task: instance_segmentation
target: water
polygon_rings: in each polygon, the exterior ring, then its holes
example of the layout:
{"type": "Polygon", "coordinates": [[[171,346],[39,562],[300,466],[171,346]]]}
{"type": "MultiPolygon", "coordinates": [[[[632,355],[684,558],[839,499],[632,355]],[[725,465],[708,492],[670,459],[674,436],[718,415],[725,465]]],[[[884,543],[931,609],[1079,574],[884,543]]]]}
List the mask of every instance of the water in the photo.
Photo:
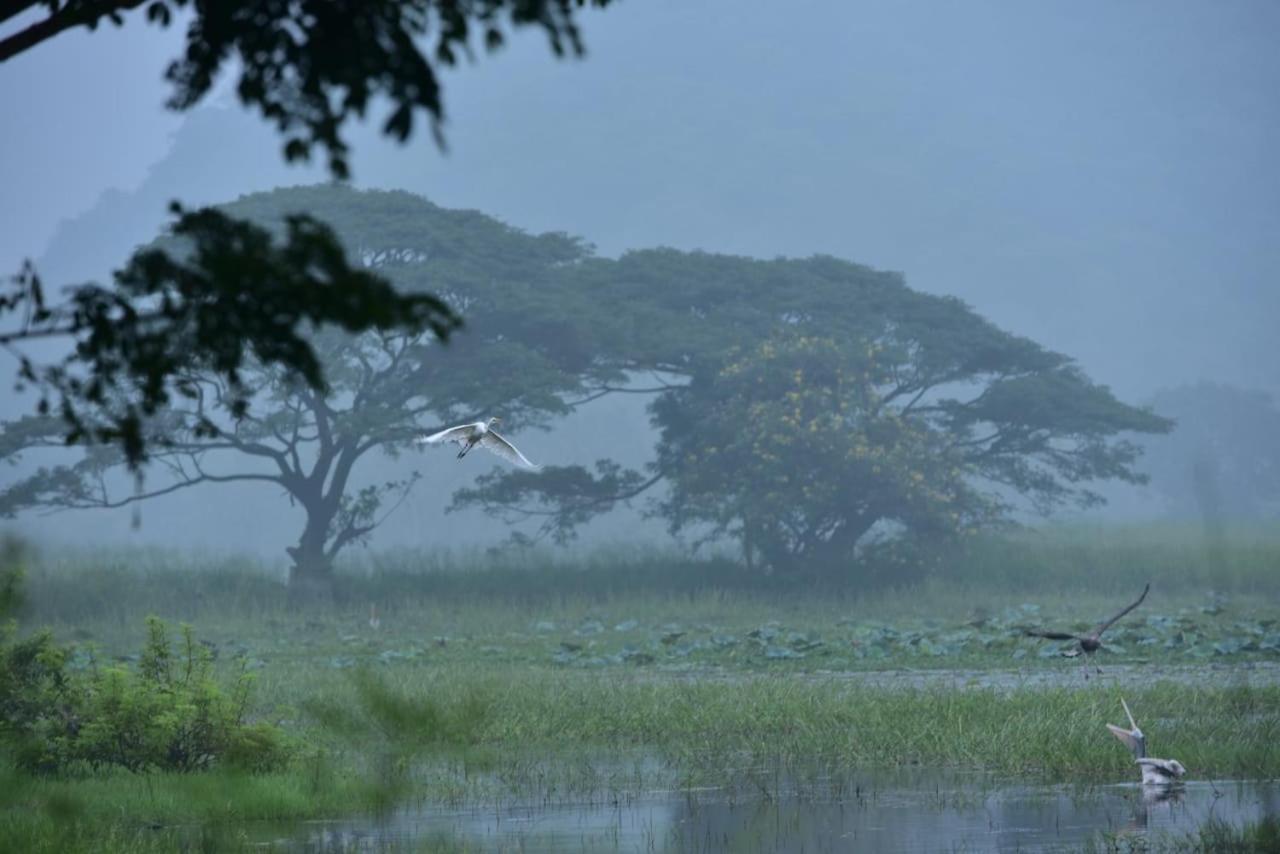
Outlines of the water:
{"type": "Polygon", "coordinates": [[[652,791],[629,797],[605,796],[564,803],[518,803],[489,808],[408,810],[378,819],[302,823],[291,827],[259,828],[254,837],[265,847],[285,851],[463,850],[505,852],[663,852],[686,851],[834,852],[1039,851],[1078,848],[1107,833],[1146,838],[1145,843],[1184,837],[1211,818],[1237,825],[1280,814],[1280,782],[1195,781],[1172,793],[1153,792],[1133,783],[1083,787],[1003,784],[989,777],[931,770],[864,773],[799,783],[781,777],[693,791],[652,791]]]}

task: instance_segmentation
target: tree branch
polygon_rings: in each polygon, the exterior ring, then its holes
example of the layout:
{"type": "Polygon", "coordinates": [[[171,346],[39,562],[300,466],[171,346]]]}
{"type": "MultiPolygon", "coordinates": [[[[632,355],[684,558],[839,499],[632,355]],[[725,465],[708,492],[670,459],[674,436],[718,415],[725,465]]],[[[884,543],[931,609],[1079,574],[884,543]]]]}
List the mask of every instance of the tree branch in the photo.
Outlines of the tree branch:
{"type": "Polygon", "coordinates": [[[576,407],[600,398],[612,393],[641,394],[653,394],[683,388],[683,386],[665,384],[660,386],[644,388],[632,388],[606,385],[592,386],[588,390],[588,396],[574,401],[566,401],[565,406],[576,407]]]}
{"type": "Polygon", "coordinates": [[[184,481],[177,482],[163,488],[146,492],[136,492],[128,497],[113,501],[108,498],[105,491],[101,500],[92,502],[72,502],[56,505],[65,509],[114,509],[176,492],[203,482],[213,482],[220,483],[242,481],[253,481],[270,482],[284,486],[283,480],[279,476],[244,473],[233,475],[213,475],[203,474],[184,481]]]}
{"type": "Polygon", "coordinates": [[[339,534],[325,551],[326,558],[332,560],[341,549],[350,543],[370,533],[377,527],[377,522],[363,526],[348,526],[339,534]]]}
{"type": "Polygon", "coordinates": [[[0,0],[0,23],[1,23],[36,6],[41,4],[41,0],[0,0]]]}
{"type": "MultiPolygon", "coordinates": [[[[112,16],[121,11],[135,8],[147,0],[100,0],[96,3],[86,3],[63,7],[63,9],[0,41],[0,63],[12,58],[68,29],[83,25],[92,25],[105,16],[112,16]]],[[[36,5],[36,3],[18,1],[0,3],[0,23],[36,5]]]]}
{"type": "Polygon", "coordinates": [[[480,502],[488,509],[510,510],[528,517],[552,517],[562,515],[568,512],[580,512],[606,507],[636,497],[658,483],[666,476],[666,472],[658,472],[654,476],[632,488],[606,496],[600,496],[578,501],[564,501],[558,509],[537,509],[526,506],[493,502],[481,498],[480,502]]]}

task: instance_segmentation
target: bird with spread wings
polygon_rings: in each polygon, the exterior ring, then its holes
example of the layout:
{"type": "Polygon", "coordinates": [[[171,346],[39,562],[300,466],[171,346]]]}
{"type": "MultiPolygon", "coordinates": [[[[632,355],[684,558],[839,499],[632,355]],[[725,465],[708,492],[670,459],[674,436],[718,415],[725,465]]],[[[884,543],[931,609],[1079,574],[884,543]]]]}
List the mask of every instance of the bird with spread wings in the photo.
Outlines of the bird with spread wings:
{"type": "Polygon", "coordinates": [[[450,427],[433,434],[416,438],[415,443],[433,445],[452,442],[462,446],[456,458],[461,459],[473,448],[478,445],[519,467],[535,471],[541,468],[530,461],[512,444],[492,428],[501,422],[501,418],[493,417],[486,422],[482,421],[450,427]]]}
{"type": "Polygon", "coordinates": [[[1121,697],[1121,701],[1131,726],[1130,731],[1111,724],[1106,724],[1109,731],[1130,749],[1142,771],[1142,784],[1149,786],[1171,786],[1180,778],[1186,774],[1186,769],[1178,760],[1153,758],[1146,755],[1146,741],[1144,735],[1136,723],[1125,701],[1121,697]]]}
{"type": "MultiPolygon", "coordinates": [[[[1047,631],[1038,629],[1025,629],[1024,633],[1029,636],[1038,637],[1055,640],[1076,640],[1086,659],[1102,647],[1101,636],[1107,629],[1141,604],[1144,600],[1151,584],[1147,583],[1139,597],[1133,602],[1108,619],[1100,623],[1090,633],[1082,635],[1066,632],[1047,631]]],[[[1085,670],[1085,678],[1088,679],[1087,664],[1085,670]]]]}

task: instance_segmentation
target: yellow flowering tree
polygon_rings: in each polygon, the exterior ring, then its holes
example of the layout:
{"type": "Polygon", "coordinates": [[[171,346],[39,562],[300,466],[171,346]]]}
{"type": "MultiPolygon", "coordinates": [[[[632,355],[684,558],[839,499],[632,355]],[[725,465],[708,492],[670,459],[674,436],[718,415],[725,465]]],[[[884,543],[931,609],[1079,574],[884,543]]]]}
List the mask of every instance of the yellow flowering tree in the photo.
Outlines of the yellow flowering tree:
{"type": "Polygon", "coordinates": [[[831,339],[784,333],[756,346],[737,349],[718,372],[694,379],[687,389],[657,400],[653,414],[663,430],[658,464],[672,475],[660,510],[676,529],[702,530],[707,537],[736,536],[748,563],[776,567],[844,565],[873,528],[932,536],[947,535],[990,522],[1000,514],[1000,504],[971,486],[965,476],[963,453],[944,434],[885,398],[895,367],[875,343],[841,346],[831,339]]]}

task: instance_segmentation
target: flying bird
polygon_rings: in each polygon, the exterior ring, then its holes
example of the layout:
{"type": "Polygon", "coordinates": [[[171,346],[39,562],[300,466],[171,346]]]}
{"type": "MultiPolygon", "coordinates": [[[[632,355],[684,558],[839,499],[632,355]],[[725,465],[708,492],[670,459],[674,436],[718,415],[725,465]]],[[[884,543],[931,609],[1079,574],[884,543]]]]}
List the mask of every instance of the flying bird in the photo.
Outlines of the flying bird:
{"type": "Polygon", "coordinates": [[[1125,701],[1121,697],[1121,701],[1131,726],[1130,731],[1111,724],[1106,724],[1109,731],[1132,751],[1135,757],[1135,761],[1142,769],[1142,785],[1167,787],[1172,785],[1187,772],[1185,768],[1178,760],[1151,758],[1146,756],[1146,744],[1144,735],[1136,723],[1125,701]]]}
{"type": "MultiPolygon", "coordinates": [[[[1057,640],[1074,640],[1078,642],[1080,649],[1085,655],[1086,659],[1102,647],[1100,636],[1112,625],[1141,604],[1148,592],[1150,586],[1147,582],[1142,593],[1136,600],[1108,619],[1100,623],[1089,633],[1085,635],[1079,635],[1071,633],[1046,631],[1037,629],[1025,629],[1024,633],[1028,636],[1057,640]]],[[[1085,678],[1088,679],[1087,664],[1085,664],[1085,678]]]]}
{"type": "Polygon", "coordinates": [[[452,441],[462,446],[456,458],[461,459],[473,448],[479,445],[517,466],[535,471],[541,468],[530,461],[513,445],[492,428],[501,422],[501,418],[493,417],[486,422],[477,422],[455,426],[430,435],[418,437],[415,443],[434,445],[452,441]]]}

